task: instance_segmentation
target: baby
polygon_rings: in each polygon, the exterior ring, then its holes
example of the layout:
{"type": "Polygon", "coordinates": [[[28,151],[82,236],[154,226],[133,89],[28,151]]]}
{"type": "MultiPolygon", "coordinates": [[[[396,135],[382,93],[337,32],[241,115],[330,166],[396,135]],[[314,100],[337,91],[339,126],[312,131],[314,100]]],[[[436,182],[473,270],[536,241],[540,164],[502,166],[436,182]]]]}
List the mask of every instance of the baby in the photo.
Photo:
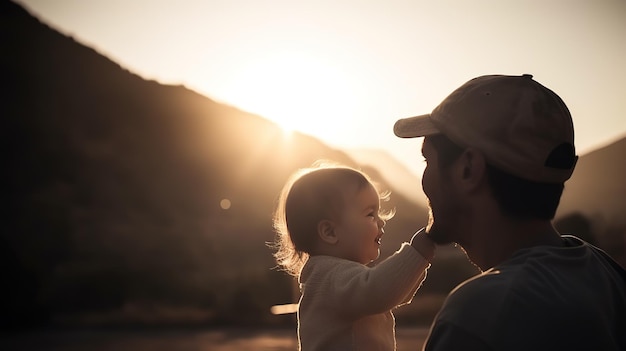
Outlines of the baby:
{"type": "Polygon", "coordinates": [[[380,193],[372,181],[365,173],[349,167],[334,165],[319,165],[296,172],[283,188],[274,217],[274,226],[277,234],[275,258],[281,268],[298,278],[302,290],[298,308],[298,338],[300,350],[395,350],[395,322],[392,312],[393,308],[409,303],[426,276],[426,272],[434,255],[435,246],[422,230],[414,234],[409,243],[402,244],[399,250],[386,259],[372,267],[367,265],[379,257],[385,222],[393,216],[393,212],[381,210],[380,203],[388,194],[380,193]]]}

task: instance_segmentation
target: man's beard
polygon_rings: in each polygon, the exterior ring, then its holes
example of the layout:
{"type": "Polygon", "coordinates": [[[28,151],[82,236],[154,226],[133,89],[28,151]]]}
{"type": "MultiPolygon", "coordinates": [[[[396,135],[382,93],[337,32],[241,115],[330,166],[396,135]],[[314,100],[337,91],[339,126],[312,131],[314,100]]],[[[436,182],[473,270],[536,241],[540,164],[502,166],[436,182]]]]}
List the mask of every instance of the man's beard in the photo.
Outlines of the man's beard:
{"type": "Polygon", "coordinates": [[[426,233],[432,241],[438,245],[446,245],[454,242],[446,233],[445,229],[435,223],[435,220],[430,200],[428,204],[429,212],[429,216],[428,223],[426,227],[426,233]]]}

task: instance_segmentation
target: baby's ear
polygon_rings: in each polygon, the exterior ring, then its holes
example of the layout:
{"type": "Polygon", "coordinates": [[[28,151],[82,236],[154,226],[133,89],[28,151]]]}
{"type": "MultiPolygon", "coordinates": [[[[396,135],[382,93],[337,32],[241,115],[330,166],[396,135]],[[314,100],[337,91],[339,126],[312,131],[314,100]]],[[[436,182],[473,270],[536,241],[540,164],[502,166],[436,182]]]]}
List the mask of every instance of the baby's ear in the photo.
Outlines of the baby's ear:
{"type": "Polygon", "coordinates": [[[338,239],[334,230],[335,225],[333,221],[329,220],[322,220],[318,223],[317,230],[318,235],[322,241],[329,244],[333,244],[337,243],[338,239]]]}

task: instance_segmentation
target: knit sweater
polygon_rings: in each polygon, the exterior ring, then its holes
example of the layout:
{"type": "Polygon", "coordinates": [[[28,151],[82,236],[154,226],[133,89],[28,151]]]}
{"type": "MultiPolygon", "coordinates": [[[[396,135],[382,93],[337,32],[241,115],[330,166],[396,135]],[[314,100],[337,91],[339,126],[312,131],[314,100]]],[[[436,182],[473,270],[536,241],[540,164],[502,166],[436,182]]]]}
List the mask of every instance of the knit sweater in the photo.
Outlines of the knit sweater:
{"type": "Polygon", "coordinates": [[[369,267],[359,263],[339,258],[327,256],[311,256],[303,268],[300,277],[301,297],[298,312],[298,331],[300,350],[304,351],[321,350],[327,351],[336,350],[348,351],[353,350],[365,351],[370,350],[395,350],[395,321],[391,309],[409,303],[426,276],[426,271],[430,266],[429,262],[416,250],[405,242],[398,251],[374,267],[369,267]]]}

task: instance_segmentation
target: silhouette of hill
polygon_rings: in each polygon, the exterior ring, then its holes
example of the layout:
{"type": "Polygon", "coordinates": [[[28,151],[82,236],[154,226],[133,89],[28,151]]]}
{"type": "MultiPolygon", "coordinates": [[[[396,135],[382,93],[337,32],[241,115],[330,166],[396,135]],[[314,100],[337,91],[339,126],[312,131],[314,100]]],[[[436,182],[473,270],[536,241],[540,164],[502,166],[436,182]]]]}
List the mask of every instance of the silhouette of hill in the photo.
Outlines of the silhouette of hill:
{"type": "MultiPolygon", "coordinates": [[[[168,86],[142,79],[107,58],[48,27],[13,2],[0,3],[0,20],[2,92],[1,100],[4,194],[0,260],[4,274],[5,296],[0,324],[4,327],[83,323],[100,324],[139,323],[278,323],[293,320],[268,314],[272,304],[293,302],[291,277],[274,270],[271,252],[264,243],[273,239],[271,216],[276,197],[289,174],[322,158],[357,166],[353,159],[309,136],[297,133],[287,139],[278,127],[264,118],[215,102],[182,86],[168,86]],[[230,200],[230,207],[220,207],[221,200],[230,200]]],[[[383,257],[394,251],[413,231],[426,223],[426,210],[403,197],[401,193],[390,187],[394,195],[388,206],[397,207],[396,217],[388,223],[383,257]]],[[[369,167],[367,171],[384,184],[376,169],[369,167]]]]}
{"type": "Polygon", "coordinates": [[[626,178],[626,163],[623,158],[626,153],[626,138],[622,138],[606,146],[581,156],[572,177],[566,184],[557,215],[556,227],[563,232],[571,232],[601,247],[626,268],[626,204],[626,186],[624,182],[626,178]]]}
{"type": "Polygon", "coordinates": [[[562,216],[569,213],[578,212],[592,218],[622,225],[626,225],[626,218],[624,214],[626,210],[626,161],[626,138],[622,138],[606,146],[581,156],[571,179],[567,182],[558,214],[562,216]]]}
{"type": "Polygon", "coordinates": [[[380,170],[381,175],[388,183],[393,184],[396,188],[401,190],[403,195],[412,201],[423,206],[427,206],[427,199],[421,188],[421,178],[415,175],[393,156],[385,151],[377,149],[359,148],[361,149],[349,149],[345,151],[348,155],[360,164],[373,166],[380,170]]]}

